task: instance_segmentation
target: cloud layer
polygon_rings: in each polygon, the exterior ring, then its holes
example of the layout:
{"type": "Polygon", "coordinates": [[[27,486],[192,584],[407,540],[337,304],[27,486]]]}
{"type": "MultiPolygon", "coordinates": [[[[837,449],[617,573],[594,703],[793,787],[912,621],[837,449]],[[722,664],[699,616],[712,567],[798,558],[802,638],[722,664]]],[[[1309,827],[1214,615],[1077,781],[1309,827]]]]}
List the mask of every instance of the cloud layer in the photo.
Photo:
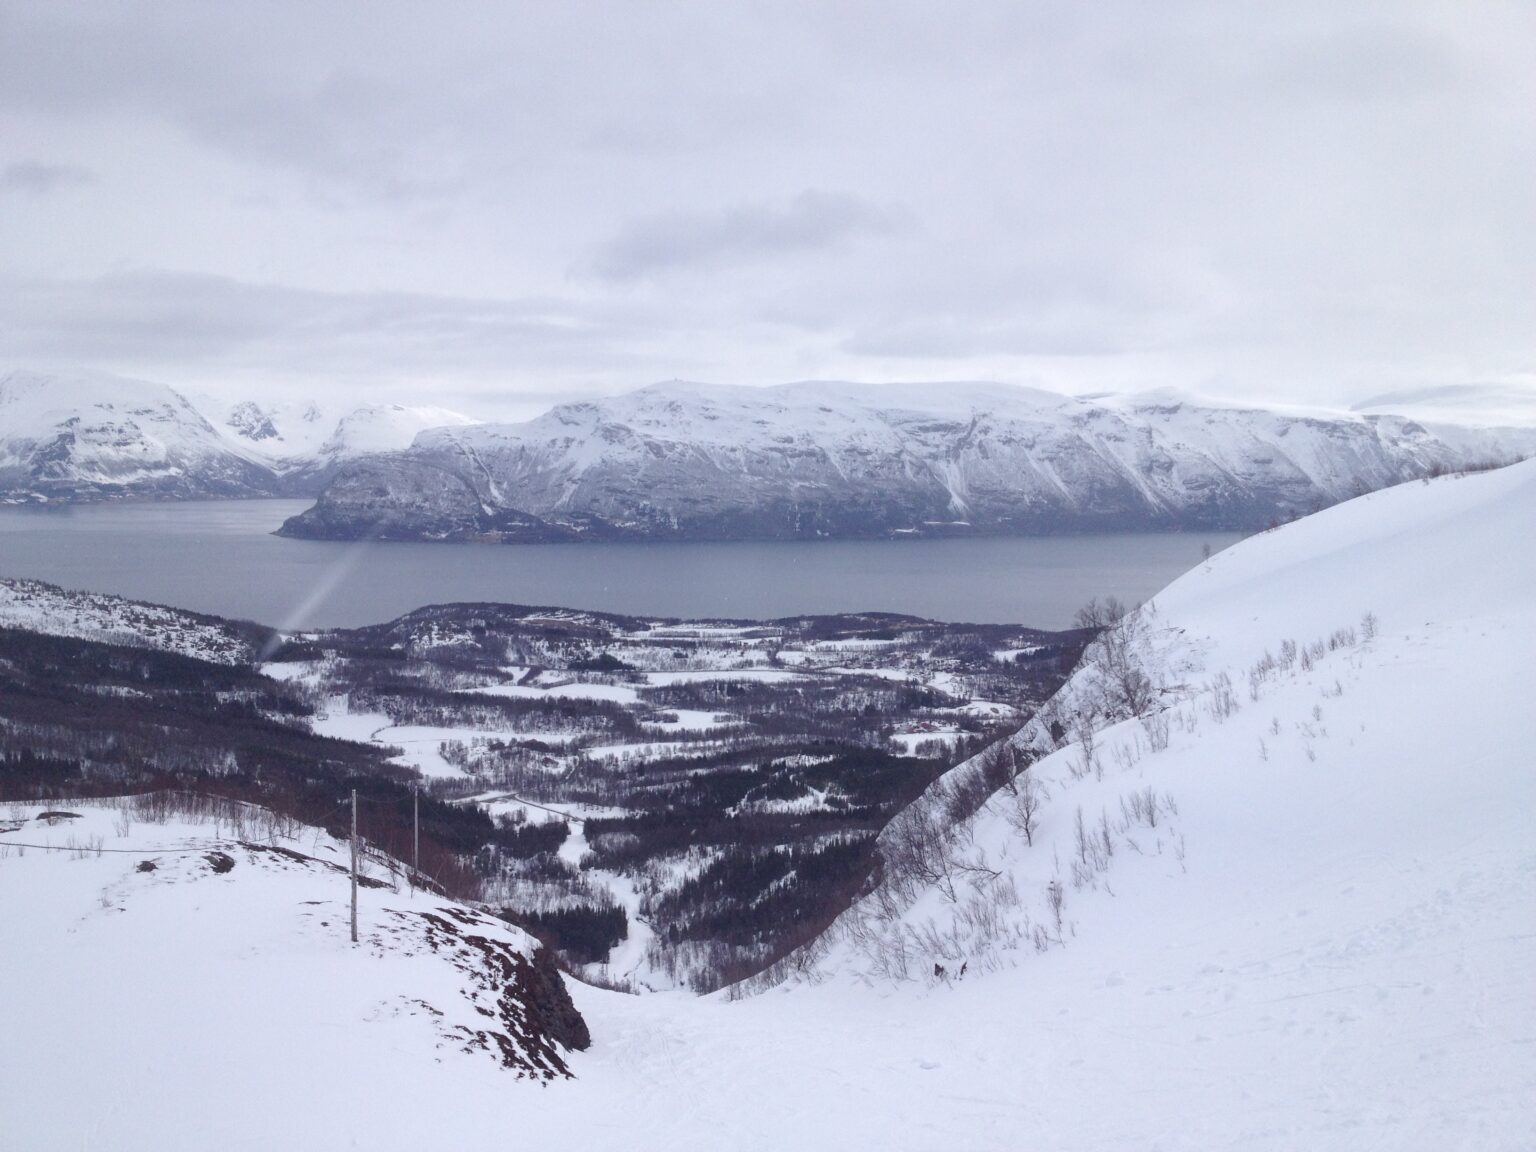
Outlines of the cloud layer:
{"type": "Polygon", "coordinates": [[[1517,5],[1108,5],[864,3],[787,5],[449,2],[444,4],[167,1],[144,10],[93,0],[15,0],[0,16],[0,127],[11,153],[0,177],[0,362],[78,362],[212,388],[312,387],[320,381],[496,408],[680,375],[751,383],[802,377],[993,377],[1074,389],[1179,383],[1257,395],[1343,401],[1392,388],[1532,374],[1536,298],[1536,9],[1517,5]]]}

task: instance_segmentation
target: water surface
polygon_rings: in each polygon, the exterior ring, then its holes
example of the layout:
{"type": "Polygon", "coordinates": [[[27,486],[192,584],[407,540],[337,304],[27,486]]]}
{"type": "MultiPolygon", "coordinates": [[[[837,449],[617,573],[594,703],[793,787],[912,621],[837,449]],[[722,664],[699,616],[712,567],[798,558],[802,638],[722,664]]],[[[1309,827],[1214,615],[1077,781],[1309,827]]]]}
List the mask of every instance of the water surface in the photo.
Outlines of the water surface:
{"type": "Polygon", "coordinates": [[[1216,552],[1239,539],[1228,533],[1163,533],[1010,538],[798,542],[487,545],[297,541],[270,535],[285,519],[309,506],[307,501],[255,500],[0,509],[0,576],[28,577],[295,629],[383,622],[424,604],[457,601],[499,601],[663,616],[765,618],[806,613],[883,610],[953,621],[1063,627],[1090,596],[1115,595],[1128,602],[1142,601],[1201,560],[1205,545],[1216,552]]]}

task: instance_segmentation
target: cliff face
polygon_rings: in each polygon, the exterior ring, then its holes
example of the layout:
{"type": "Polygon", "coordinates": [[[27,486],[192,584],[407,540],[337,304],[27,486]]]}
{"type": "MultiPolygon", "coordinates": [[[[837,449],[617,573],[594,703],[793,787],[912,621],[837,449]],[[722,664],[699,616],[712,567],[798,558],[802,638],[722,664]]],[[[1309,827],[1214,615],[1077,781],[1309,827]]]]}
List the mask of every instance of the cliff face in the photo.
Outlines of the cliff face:
{"type": "Polygon", "coordinates": [[[1311,414],[1222,406],[1167,393],[1085,399],[997,385],[873,386],[806,384],[756,390],[672,384],[597,402],[562,405],[525,424],[432,429],[405,452],[378,455],[341,468],[314,508],[287,523],[284,534],[306,537],[529,540],[620,537],[675,539],[769,539],[956,532],[1007,533],[1186,527],[1257,528],[1376,488],[1489,459],[1513,459],[1536,451],[1536,431],[1527,428],[1441,429],[1393,415],[1311,414]]]}

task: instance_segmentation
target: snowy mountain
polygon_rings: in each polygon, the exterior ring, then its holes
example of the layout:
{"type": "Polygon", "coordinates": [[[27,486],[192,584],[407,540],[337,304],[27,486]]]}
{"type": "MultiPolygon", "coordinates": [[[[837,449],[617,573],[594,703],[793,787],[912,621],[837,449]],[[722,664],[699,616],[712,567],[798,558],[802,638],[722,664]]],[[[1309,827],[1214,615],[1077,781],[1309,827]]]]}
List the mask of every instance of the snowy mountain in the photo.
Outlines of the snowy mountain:
{"type": "MultiPolygon", "coordinates": [[[[308,491],[318,491],[341,464],[371,453],[400,451],[408,448],[420,432],[437,427],[464,427],[475,423],[474,419],[440,407],[381,404],[339,410],[313,402],[264,404],[246,400],[227,408],[223,426],[246,447],[254,450],[291,484],[302,483],[308,491]]],[[[207,410],[214,411],[219,406],[210,400],[207,410]]]]}
{"type": "Polygon", "coordinates": [[[218,430],[180,394],[161,385],[102,374],[51,375],[16,370],[0,377],[0,498],[88,498],[124,494],[161,497],[246,496],[270,494],[274,480],[270,467],[255,453],[243,449],[218,430]]]}
{"type": "Polygon", "coordinates": [[[469,418],[443,408],[378,405],[332,410],[315,403],[265,404],[245,400],[232,406],[204,396],[191,399],[164,385],[99,373],[49,374],[17,370],[0,377],[0,500],[86,500],[117,497],[194,498],[316,494],[343,463],[371,452],[403,450],[425,428],[470,425],[469,418]]]}
{"type": "Polygon", "coordinates": [[[1086,399],[993,384],[874,386],[810,382],[756,390],[673,383],[597,402],[565,404],[530,422],[424,432],[408,452],[373,456],[342,469],[314,507],[284,527],[294,537],[534,540],[590,537],[755,538],[1190,527],[1255,528],[1411,478],[1492,459],[1506,461],[1536,452],[1536,428],[1443,428],[1397,416],[1250,409],[1164,392],[1086,399]]]}

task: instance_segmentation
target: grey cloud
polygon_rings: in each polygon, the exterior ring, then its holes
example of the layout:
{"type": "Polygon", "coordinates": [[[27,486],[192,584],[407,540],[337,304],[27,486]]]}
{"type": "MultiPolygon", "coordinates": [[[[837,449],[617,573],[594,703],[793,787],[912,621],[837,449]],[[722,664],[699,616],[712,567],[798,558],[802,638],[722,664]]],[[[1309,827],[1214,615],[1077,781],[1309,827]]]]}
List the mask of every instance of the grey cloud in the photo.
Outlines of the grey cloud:
{"type": "Polygon", "coordinates": [[[826,250],[857,234],[889,232],[896,226],[897,215],[853,196],[808,190],[786,203],[744,205],[713,212],[675,212],[631,221],[599,248],[592,266],[597,275],[607,280],[624,281],[690,268],[717,268],[769,259],[780,255],[826,250]]]}
{"type": "Polygon", "coordinates": [[[265,366],[268,370],[320,372],[356,380],[387,379],[409,372],[508,374],[556,362],[566,365],[624,357],[623,345],[636,343],[649,325],[632,310],[557,299],[493,300],[398,292],[323,292],[241,282],[225,277],[137,271],[84,280],[0,281],[0,362],[57,361],[148,367],[177,363],[215,367],[265,366]]]}
{"type": "Polygon", "coordinates": [[[931,375],[997,374],[1071,387],[1090,359],[1131,380],[1229,379],[1286,393],[1300,381],[1429,382],[1529,370],[1536,299],[1536,152],[1519,145],[1536,134],[1536,7],[1415,1],[1352,6],[1321,0],[1274,5],[1112,0],[1088,7],[981,0],[957,10],[916,0],[750,5],[448,0],[442,3],[164,0],[132,7],[108,0],[6,0],[0,7],[0,112],[13,158],[77,158],[113,196],[24,195],[41,181],[22,174],[0,218],[0,356],[92,357],[109,369],[281,372],[294,379],[452,378],[461,389],[594,390],[673,374],[727,380],[885,374],[918,357],[931,375]],[[138,266],[204,270],[210,277],[110,271],[138,266]]]}
{"type": "Polygon", "coordinates": [[[10,164],[0,171],[0,194],[11,192],[38,195],[46,195],[62,189],[89,184],[95,180],[90,170],[81,166],[69,164],[55,164],[36,161],[22,161],[10,164]]]}
{"type": "Polygon", "coordinates": [[[917,316],[862,327],[842,342],[841,349],[851,355],[898,359],[958,359],[971,356],[1003,355],[1037,357],[1117,356],[1127,351],[1122,326],[1105,324],[1098,316],[1045,315],[998,319],[966,315],[917,316]]]}

